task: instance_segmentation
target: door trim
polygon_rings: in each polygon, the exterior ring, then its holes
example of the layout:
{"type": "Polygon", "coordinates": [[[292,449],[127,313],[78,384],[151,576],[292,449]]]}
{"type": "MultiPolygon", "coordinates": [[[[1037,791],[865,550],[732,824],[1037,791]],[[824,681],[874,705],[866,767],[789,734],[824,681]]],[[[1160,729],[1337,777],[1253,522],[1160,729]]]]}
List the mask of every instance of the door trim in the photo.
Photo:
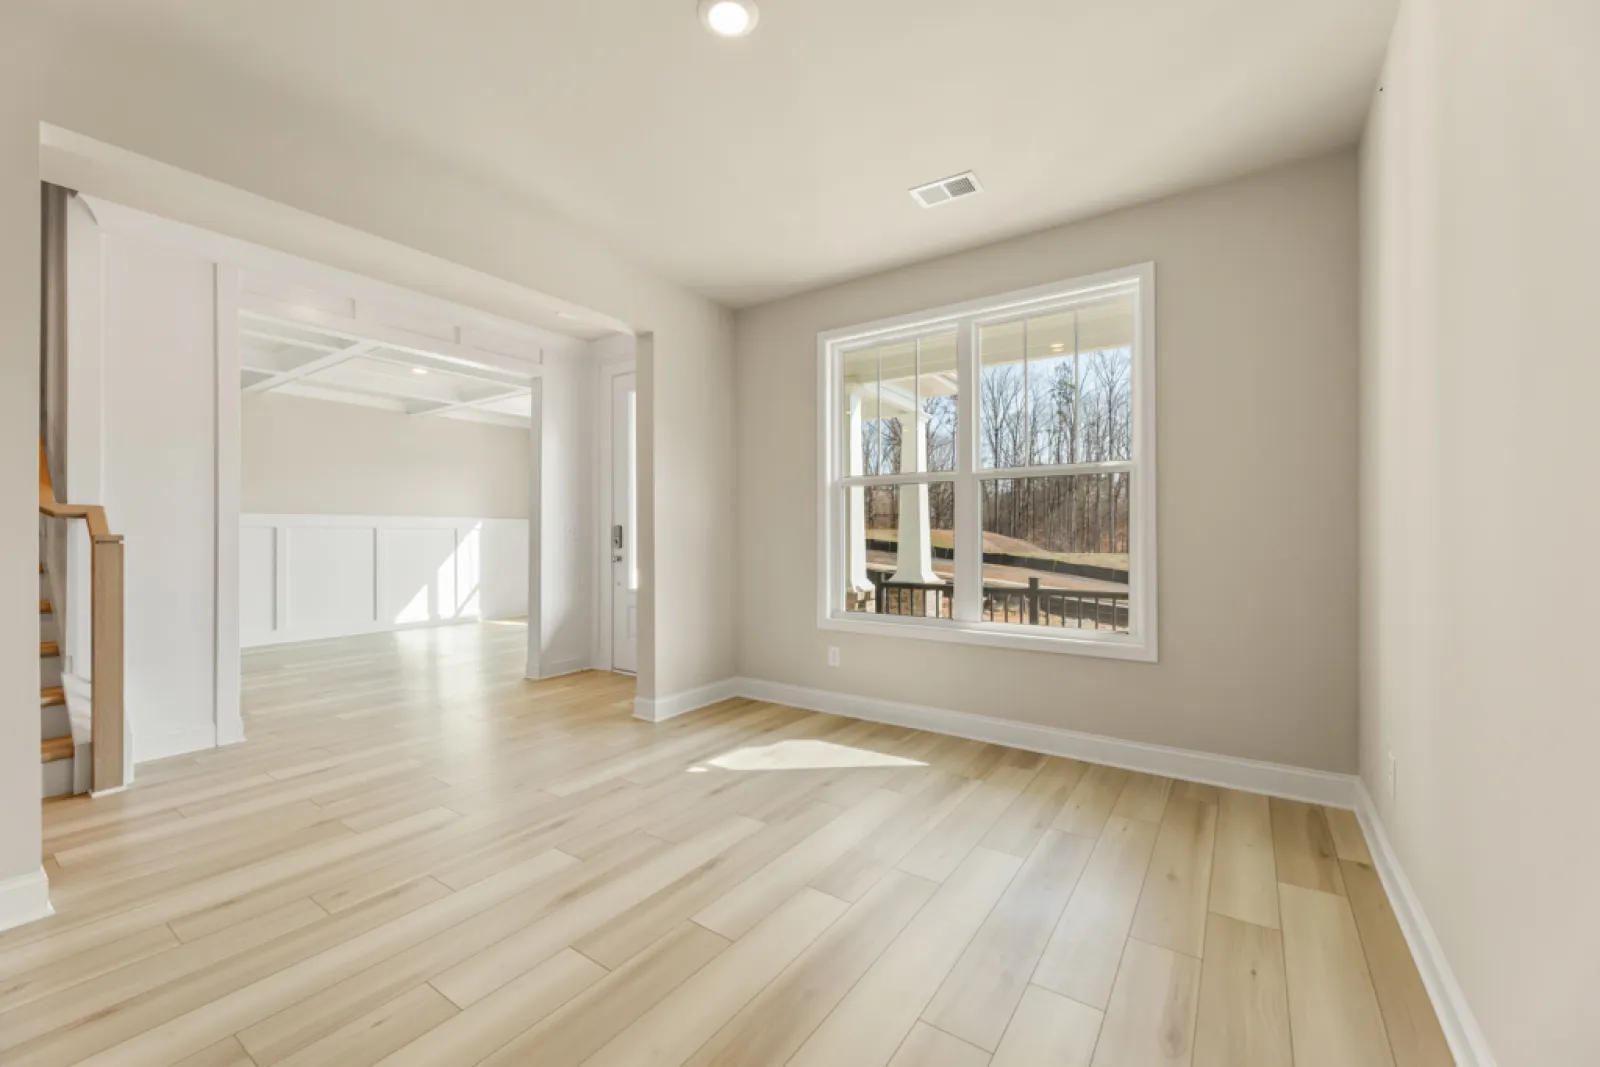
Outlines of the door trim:
{"type": "Polygon", "coordinates": [[[632,354],[602,361],[596,367],[594,398],[595,402],[596,512],[595,537],[596,600],[595,669],[613,672],[614,651],[613,603],[611,549],[611,529],[614,524],[613,509],[613,448],[614,436],[613,401],[615,378],[636,373],[636,359],[632,354]]]}

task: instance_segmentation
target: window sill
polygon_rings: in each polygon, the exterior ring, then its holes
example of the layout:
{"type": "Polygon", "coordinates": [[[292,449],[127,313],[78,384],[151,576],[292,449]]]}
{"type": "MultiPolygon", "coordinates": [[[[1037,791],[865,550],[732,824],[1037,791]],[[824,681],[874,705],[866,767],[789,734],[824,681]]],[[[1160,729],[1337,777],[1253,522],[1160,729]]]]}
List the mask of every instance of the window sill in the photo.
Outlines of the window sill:
{"type": "Polygon", "coordinates": [[[936,622],[909,618],[852,613],[847,615],[834,614],[819,619],[819,627],[824,630],[950,643],[975,645],[1153,663],[1158,661],[1154,639],[1102,632],[1097,638],[1094,631],[1042,634],[1034,632],[1036,628],[1005,624],[936,622]]]}

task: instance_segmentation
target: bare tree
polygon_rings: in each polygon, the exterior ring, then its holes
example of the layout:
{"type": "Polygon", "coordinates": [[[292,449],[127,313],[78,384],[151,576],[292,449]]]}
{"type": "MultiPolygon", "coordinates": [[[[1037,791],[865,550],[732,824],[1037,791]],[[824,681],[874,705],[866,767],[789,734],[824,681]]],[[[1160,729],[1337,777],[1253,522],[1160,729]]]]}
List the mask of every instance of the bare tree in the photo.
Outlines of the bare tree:
{"type": "MultiPolygon", "coordinates": [[[[1131,361],[1127,349],[1089,352],[1075,359],[984,367],[980,386],[980,443],[984,465],[990,469],[1125,460],[1132,456],[1131,361]]],[[[1118,473],[983,480],[984,530],[1020,539],[1049,551],[1112,553],[1127,551],[1129,475],[1118,473]]]]}

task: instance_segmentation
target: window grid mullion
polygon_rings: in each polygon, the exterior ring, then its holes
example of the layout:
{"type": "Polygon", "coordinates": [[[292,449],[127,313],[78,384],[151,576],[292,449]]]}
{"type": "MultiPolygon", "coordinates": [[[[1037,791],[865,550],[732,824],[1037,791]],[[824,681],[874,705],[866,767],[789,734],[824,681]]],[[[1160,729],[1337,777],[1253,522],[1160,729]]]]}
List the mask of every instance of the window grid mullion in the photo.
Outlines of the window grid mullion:
{"type": "Polygon", "coordinates": [[[922,485],[934,485],[954,482],[958,480],[958,476],[949,472],[930,472],[925,474],[871,475],[850,476],[837,479],[835,484],[844,488],[863,487],[922,485]]]}
{"type": "Polygon", "coordinates": [[[994,480],[1035,478],[1080,475],[1132,473],[1136,468],[1136,460],[1114,460],[1088,463],[1045,465],[1028,467],[985,469],[978,473],[978,478],[985,481],[994,480]]]}
{"type": "Polygon", "coordinates": [[[926,452],[919,437],[923,432],[921,416],[921,353],[923,340],[920,336],[915,342],[912,390],[912,411],[910,417],[910,435],[902,429],[902,471],[907,467],[905,456],[908,440],[911,448],[911,469],[918,473],[927,473],[926,452]]]}
{"type": "Polygon", "coordinates": [[[957,474],[955,488],[956,521],[954,562],[955,590],[952,612],[955,621],[976,622],[981,618],[982,581],[982,527],[980,485],[976,473],[978,464],[979,360],[976,341],[977,329],[971,319],[960,322],[957,334],[957,387],[958,393],[957,474]]]}

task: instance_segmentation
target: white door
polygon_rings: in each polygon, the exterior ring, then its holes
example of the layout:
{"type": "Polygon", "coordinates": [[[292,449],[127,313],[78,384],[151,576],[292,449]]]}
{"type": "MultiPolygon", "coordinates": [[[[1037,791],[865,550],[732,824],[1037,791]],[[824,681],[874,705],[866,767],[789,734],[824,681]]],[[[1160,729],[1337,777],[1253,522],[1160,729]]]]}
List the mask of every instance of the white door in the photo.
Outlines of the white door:
{"type": "Polygon", "coordinates": [[[617,671],[637,672],[638,590],[639,583],[636,544],[637,488],[637,406],[636,375],[629,373],[613,377],[612,418],[612,503],[611,558],[613,651],[612,666],[617,671]]]}

